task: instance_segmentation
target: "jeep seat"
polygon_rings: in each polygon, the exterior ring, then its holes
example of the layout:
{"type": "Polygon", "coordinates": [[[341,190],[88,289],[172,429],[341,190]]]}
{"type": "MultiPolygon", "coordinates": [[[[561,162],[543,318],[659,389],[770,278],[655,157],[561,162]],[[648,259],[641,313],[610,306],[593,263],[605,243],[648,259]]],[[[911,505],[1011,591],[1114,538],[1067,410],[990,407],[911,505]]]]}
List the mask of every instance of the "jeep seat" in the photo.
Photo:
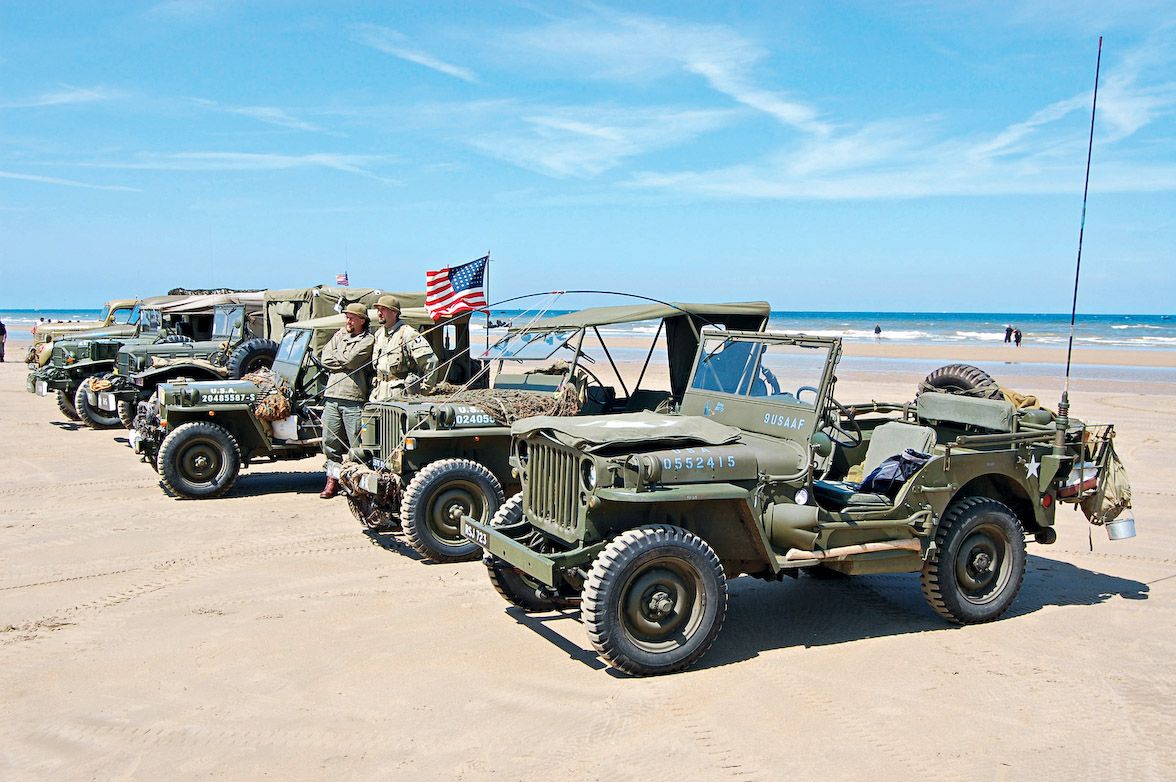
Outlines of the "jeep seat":
{"type": "MultiPolygon", "coordinates": [[[[888,458],[902,453],[909,448],[922,453],[930,452],[935,442],[935,431],[929,427],[893,421],[878,426],[870,437],[863,465],[863,476],[868,475],[888,458]]],[[[836,510],[848,507],[890,507],[893,503],[887,495],[858,492],[859,484],[843,481],[832,481],[814,480],[813,485],[815,498],[821,506],[836,510]]]]}

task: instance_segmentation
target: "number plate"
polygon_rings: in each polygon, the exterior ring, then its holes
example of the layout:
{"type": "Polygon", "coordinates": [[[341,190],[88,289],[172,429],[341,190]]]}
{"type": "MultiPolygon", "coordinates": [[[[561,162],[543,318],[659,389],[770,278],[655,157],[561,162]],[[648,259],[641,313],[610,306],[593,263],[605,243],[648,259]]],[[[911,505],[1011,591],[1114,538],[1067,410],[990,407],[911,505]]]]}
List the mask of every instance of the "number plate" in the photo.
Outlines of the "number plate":
{"type": "Polygon", "coordinates": [[[102,392],[98,394],[98,405],[101,409],[112,412],[117,410],[117,402],[115,396],[109,392],[102,392]]]}
{"type": "Polygon", "coordinates": [[[93,407],[98,405],[98,397],[96,393],[87,389],[86,395],[87,403],[93,407]]]}
{"type": "Polygon", "coordinates": [[[36,391],[37,395],[42,396],[46,396],[48,393],[48,389],[47,382],[39,379],[36,383],[36,391]]]}
{"type": "Polygon", "coordinates": [[[484,531],[473,526],[463,519],[461,525],[461,532],[464,537],[478,545],[485,548],[487,544],[487,537],[484,531]]]}

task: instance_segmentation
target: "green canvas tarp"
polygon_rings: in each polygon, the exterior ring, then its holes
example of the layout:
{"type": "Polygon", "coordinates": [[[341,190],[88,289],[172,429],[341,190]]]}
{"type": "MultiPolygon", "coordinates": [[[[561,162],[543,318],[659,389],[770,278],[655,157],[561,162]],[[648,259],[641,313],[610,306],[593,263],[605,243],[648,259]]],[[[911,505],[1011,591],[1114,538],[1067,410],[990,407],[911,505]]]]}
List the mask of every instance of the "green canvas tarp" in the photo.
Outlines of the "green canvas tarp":
{"type": "Polygon", "coordinates": [[[357,302],[372,308],[379,296],[389,293],[398,297],[404,308],[423,307],[425,294],[421,292],[400,293],[378,288],[366,288],[336,287],[322,285],[305,288],[270,290],[264,292],[265,328],[267,338],[279,342],[288,324],[334,315],[348,304],[357,302]]]}

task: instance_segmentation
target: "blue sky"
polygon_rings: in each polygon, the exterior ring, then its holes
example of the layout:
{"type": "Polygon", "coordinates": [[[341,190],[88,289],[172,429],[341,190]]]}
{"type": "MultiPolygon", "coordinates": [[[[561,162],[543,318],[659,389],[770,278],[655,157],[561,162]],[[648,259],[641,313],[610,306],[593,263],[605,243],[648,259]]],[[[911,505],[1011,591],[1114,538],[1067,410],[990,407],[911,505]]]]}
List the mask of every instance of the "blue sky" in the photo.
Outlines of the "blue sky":
{"type": "Polygon", "coordinates": [[[426,270],[492,253],[490,299],[549,289],[610,288],[685,300],[768,298],[776,309],[1068,312],[1077,244],[1097,37],[1105,35],[1080,300],[1084,312],[1176,311],[1176,11],[1170,2],[852,3],[237,2],[217,1],[30,3],[7,0],[0,10],[0,307],[95,306],[105,297],[187,286],[283,287],[328,282],[346,267],[355,285],[422,290],[426,270]]]}

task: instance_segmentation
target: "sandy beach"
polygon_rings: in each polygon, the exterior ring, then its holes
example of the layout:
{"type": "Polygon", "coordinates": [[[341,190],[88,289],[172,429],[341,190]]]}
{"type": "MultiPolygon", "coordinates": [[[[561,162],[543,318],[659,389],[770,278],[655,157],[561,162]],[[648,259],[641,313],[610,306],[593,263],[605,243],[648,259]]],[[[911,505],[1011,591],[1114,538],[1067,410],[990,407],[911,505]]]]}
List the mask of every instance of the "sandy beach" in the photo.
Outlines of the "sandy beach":
{"type": "MultiPolygon", "coordinates": [[[[1176,770],[1176,580],[1176,385],[1144,369],[1176,367],[1176,352],[1084,350],[1076,364],[1105,368],[1073,379],[1072,413],[1087,421],[1113,422],[1134,488],[1138,538],[1113,543],[1068,508],[1059,511],[1056,545],[1031,545],[1024,587],[1012,610],[999,622],[962,628],[945,625],[925,603],[915,574],[766,583],[743,577],[731,583],[728,621],[709,655],[687,673],[644,680],[617,675],[595,656],[575,611],[527,616],[509,608],[490,586],[482,564],[425,565],[389,535],[364,534],[342,500],[319,501],[320,460],[253,466],[224,500],[185,503],[165,496],[154,472],[130,453],[122,431],[93,431],[64,420],[51,399],[26,394],[22,344],[12,341],[0,370],[0,440],[8,445],[0,465],[0,778],[7,780],[137,779],[497,779],[649,780],[900,779],[1172,779],[1176,770]]],[[[910,399],[926,370],[950,362],[982,362],[999,379],[1052,405],[1059,396],[1058,351],[1044,348],[892,348],[883,344],[848,346],[837,394],[842,402],[910,399]]]]}

